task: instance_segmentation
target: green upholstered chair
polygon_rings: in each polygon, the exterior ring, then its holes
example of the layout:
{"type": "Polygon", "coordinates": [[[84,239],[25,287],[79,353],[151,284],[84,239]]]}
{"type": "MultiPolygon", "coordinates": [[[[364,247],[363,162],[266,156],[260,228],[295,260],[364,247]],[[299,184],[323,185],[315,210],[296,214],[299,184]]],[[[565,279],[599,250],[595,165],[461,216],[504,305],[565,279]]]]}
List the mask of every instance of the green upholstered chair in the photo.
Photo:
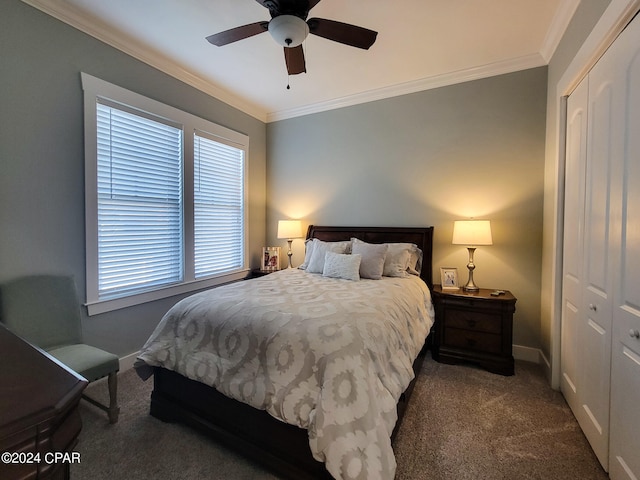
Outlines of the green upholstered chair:
{"type": "Polygon", "coordinates": [[[82,395],[86,400],[107,412],[110,423],[117,423],[119,411],[117,403],[117,373],[119,369],[119,358],[115,355],[83,343],[80,310],[75,284],[72,277],[53,275],[39,275],[19,278],[0,285],[0,320],[13,332],[34,345],[41,348],[61,362],[91,382],[108,376],[109,406],[104,405],[89,397],[82,395]]]}

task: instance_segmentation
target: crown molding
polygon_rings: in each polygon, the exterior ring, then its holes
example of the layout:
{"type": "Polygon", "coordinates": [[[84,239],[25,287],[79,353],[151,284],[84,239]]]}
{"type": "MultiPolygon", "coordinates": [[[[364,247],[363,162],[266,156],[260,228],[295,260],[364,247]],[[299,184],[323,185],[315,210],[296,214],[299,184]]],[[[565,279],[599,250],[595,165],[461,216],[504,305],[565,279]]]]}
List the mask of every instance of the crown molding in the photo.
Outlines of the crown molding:
{"type": "Polygon", "coordinates": [[[540,54],[533,54],[517,58],[444,74],[433,76],[361,93],[297,108],[274,112],[270,112],[267,116],[267,123],[278,121],[301,116],[355,105],[399,96],[489,77],[547,65],[547,63],[540,54]]]}
{"type": "Polygon", "coordinates": [[[561,2],[545,37],[540,53],[548,65],[563,36],[580,3],[581,0],[567,0],[562,2],[561,2]]]}
{"type": "Polygon", "coordinates": [[[267,121],[267,114],[264,110],[228,91],[217,86],[188,70],[183,68],[167,57],[151,49],[132,38],[114,30],[96,18],[72,8],[67,4],[42,0],[20,0],[23,2],[131,56],[231,106],[263,122],[267,121]]]}
{"type": "Polygon", "coordinates": [[[517,71],[547,65],[548,59],[555,49],[580,0],[569,0],[563,3],[546,37],[544,52],[462,70],[424,78],[296,108],[269,112],[229,91],[215,85],[181,66],[169,58],[128,36],[109,27],[98,19],[74,9],[67,4],[43,0],[20,0],[25,3],[179,80],[263,122],[268,123],[393,97],[517,71]]]}

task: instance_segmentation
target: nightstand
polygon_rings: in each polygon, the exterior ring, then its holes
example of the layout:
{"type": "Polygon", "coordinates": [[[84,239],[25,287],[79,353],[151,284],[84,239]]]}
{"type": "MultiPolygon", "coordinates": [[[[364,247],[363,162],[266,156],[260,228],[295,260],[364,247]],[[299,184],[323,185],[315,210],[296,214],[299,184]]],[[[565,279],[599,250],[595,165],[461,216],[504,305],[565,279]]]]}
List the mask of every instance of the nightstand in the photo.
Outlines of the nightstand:
{"type": "Polygon", "coordinates": [[[275,271],[267,271],[259,269],[252,269],[250,275],[246,278],[249,279],[256,278],[264,276],[274,272],[275,271]]]}
{"type": "Polygon", "coordinates": [[[514,375],[514,361],[512,353],[512,339],[513,315],[517,299],[508,291],[498,296],[491,296],[492,289],[481,289],[477,292],[466,292],[461,288],[457,290],[443,290],[440,285],[434,285],[432,293],[435,310],[435,336],[433,348],[433,358],[437,361],[444,363],[473,362],[491,372],[506,375],[514,375]]]}

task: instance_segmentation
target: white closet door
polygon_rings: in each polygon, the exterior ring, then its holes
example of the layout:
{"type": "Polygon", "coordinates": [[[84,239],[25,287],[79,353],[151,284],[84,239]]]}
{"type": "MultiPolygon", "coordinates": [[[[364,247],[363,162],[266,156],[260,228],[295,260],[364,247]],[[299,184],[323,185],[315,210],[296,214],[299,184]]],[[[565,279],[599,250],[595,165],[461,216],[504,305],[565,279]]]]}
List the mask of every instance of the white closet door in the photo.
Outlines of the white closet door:
{"type": "Polygon", "coordinates": [[[613,480],[624,479],[640,479],[640,18],[636,18],[615,42],[615,53],[623,97],[618,105],[620,116],[624,121],[623,132],[625,137],[620,150],[620,159],[612,187],[615,194],[611,212],[616,216],[615,228],[621,240],[615,250],[615,285],[613,318],[615,329],[613,340],[613,357],[611,407],[610,475],[613,480]]]}
{"type": "Polygon", "coordinates": [[[637,17],[622,33],[591,71],[588,77],[568,99],[567,139],[562,336],[562,390],[596,455],[613,480],[640,480],[640,17],[637,17]]]}
{"type": "Polygon", "coordinates": [[[576,417],[581,414],[581,404],[579,398],[581,387],[580,377],[582,369],[582,346],[581,323],[583,251],[586,155],[588,88],[588,78],[585,78],[568,99],[567,106],[567,123],[565,173],[564,238],[562,317],[561,332],[561,390],[576,417]]]}
{"type": "Polygon", "coordinates": [[[623,96],[620,72],[611,64],[617,61],[608,51],[589,74],[589,90],[585,206],[584,242],[582,281],[583,292],[580,317],[582,337],[582,387],[580,395],[581,411],[576,416],[597,457],[604,468],[608,470],[609,448],[609,427],[611,364],[613,272],[611,262],[611,244],[613,240],[610,221],[611,203],[611,183],[613,166],[618,157],[618,146],[623,138],[622,125],[618,113],[619,104],[623,96]]]}

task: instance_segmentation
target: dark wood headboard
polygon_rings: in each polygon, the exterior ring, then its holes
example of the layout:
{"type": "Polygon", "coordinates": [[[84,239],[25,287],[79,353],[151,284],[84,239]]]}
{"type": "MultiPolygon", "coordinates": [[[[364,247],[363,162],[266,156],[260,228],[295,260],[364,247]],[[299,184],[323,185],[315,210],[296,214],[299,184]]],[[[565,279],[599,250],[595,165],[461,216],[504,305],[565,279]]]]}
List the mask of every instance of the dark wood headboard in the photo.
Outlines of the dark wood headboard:
{"type": "Polygon", "coordinates": [[[422,270],[420,276],[431,289],[433,287],[432,266],[433,227],[361,227],[325,226],[309,225],[306,238],[317,238],[323,241],[339,241],[350,240],[352,236],[368,243],[412,243],[418,246],[423,252],[422,270]]]}

